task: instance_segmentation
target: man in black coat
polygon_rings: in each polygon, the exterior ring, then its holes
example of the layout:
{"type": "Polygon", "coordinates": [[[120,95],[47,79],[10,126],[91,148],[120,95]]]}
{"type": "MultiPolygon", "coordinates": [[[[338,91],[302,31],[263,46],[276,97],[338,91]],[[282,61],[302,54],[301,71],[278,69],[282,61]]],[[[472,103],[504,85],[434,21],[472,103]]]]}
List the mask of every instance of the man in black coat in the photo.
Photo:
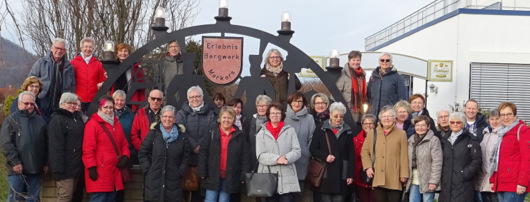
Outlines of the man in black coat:
{"type": "Polygon", "coordinates": [[[479,142],[481,142],[483,138],[483,134],[482,133],[484,129],[484,128],[488,127],[487,119],[485,116],[478,112],[479,108],[477,107],[479,106],[477,101],[473,99],[471,99],[466,102],[464,106],[464,110],[466,118],[465,129],[466,129],[472,134],[477,137],[479,142]]]}
{"type": "Polygon", "coordinates": [[[44,119],[38,115],[35,109],[35,95],[27,90],[19,94],[18,105],[19,110],[6,117],[2,125],[0,136],[2,152],[6,159],[6,163],[8,174],[8,182],[9,186],[8,201],[39,201],[40,188],[41,182],[41,174],[46,173],[48,169],[46,162],[46,123],[44,119]],[[29,197],[22,193],[27,190],[29,197]]]}
{"type": "Polygon", "coordinates": [[[72,93],[63,93],[60,99],[59,104],[60,108],[52,114],[48,129],[49,158],[50,170],[52,173],[52,179],[56,181],[58,195],[57,201],[72,201],[73,194],[78,184],[82,177],[83,169],[82,154],[82,150],[84,130],[84,123],[79,112],[76,111],[78,104],[78,96],[72,93]]]}

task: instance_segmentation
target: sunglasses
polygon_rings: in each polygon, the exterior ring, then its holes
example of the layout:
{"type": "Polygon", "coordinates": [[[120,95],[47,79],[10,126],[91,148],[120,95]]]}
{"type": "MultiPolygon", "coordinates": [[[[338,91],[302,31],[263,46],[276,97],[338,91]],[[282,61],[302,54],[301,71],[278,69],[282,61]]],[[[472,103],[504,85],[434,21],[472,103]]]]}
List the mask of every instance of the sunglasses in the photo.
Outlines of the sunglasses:
{"type": "Polygon", "coordinates": [[[462,124],[462,122],[460,121],[450,121],[450,124],[462,124]]]}
{"type": "Polygon", "coordinates": [[[153,101],[157,101],[161,102],[162,100],[162,98],[151,97],[149,98],[153,101]]]}
{"type": "Polygon", "coordinates": [[[27,105],[31,106],[35,106],[35,103],[29,102],[20,102],[26,106],[29,106],[27,105]]]}
{"type": "Polygon", "coordinates": [[[392,60],[390,59],[380,59],[380,62],[389,62],[392,60]]]}

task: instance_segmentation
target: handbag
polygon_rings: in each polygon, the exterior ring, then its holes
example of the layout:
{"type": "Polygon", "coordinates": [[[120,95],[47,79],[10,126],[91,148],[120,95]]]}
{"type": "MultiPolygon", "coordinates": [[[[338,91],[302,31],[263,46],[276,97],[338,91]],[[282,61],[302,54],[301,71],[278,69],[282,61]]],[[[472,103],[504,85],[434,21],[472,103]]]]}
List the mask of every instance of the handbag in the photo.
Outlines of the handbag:
{"type": "MultiPolygon", "coordinates": [[[[123,156],[121,156],[118,149],[117,145],[109,130],[108,129],[103,123],[99,122],[100,125],[104,130],[110,140],[117,155],[119,161],[123,158],[125,157],[123,156]]],[[[131,181],[132,179],[132,177],[129,166],[124,167],[126,168],[120,169],[120,171],[123,183],[126,183],[131,181]]]]}
{"type": "MultiPolygon", "coordinates": [[[[270,173],[270,166],[267,166],[268,170],[268,173],[257,173],[257,168],[260,161],[256,161],[255,166],[251,173],[245,173],[245,183],[247,191],[247,196],[252,197],[271,197],[276,193],[278,184],[278,173],[270,173]]],[[[261,153],[259,157],[258,155],[258,160],[261,155],[261,153]]]]}
{"type": "MultiPolygon", "coordinates": [[[[312,157],[310,160],[308,168],[308,173],[306,177],[306,181],[307,180],[315,187],[320,187],[320,186],[324,172],[326,168],[327,162],[317,158],[318,157],[312,157]]],[[[328,149],[330,156],[331,154],[331,150],[329,140],[329,138],[326,131],[325,135],[328,149]]]]}
{"type": "MultiPolygon", "coordinates": [[[[361,169],[360,173],[359,173],[361,181],[366,184],[368,185],[372,185],[373,179],[373,175],[372,177],[368,177],[367,172],[361,169]]],[[[375,172],[374,164],[375,162],[375,151],[377,135],[376,129],[374,126],[374,134],[373,143],[372,158],[371,160],[372,164],[371,169],[375,172]]],[[[375,176],[375,173],[374,174],[375,176]]]]}
{"type": "Polygon", "coordinates": [[[183,178],[183,189],[187,191],[197,191],[199,186],[199,180],[198,171],[198,167],[196,166],[189,166],[183,178]]]}

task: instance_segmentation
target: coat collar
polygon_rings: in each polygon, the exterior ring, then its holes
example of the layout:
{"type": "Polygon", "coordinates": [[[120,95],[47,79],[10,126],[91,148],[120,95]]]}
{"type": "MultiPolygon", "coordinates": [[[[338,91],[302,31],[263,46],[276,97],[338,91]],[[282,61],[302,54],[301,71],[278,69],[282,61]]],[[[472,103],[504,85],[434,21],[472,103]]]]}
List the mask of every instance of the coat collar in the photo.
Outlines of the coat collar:
{"type": "Polygon", "coordinates": [[[306,106],[302,106],[304,107],[299,111],[295,113],[292,109],[290,105],[288,104],[287,103],[287,108],[286,117],[295,120],[300,120],[300,117],[307,115],[308,113],[306,106]]]}
{"type": "MultiPolygon", "coordinates": [[[[420,143],[421,144],[425,142],[429,141],[434,137],[434,133],[433,131],[429,129],[427,133],[420,143]]],[[[408,142],[409,143],[414,143],[414,137],[415,133],[413,136],[409,137],[408,142]]]]}

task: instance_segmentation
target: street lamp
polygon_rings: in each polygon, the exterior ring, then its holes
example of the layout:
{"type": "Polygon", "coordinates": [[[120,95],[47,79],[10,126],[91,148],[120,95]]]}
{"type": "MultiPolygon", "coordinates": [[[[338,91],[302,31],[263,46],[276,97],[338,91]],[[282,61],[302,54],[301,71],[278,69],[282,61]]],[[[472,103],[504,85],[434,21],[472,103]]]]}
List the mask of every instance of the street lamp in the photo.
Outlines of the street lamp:
{"type": "Polygon", "coordinates": [[[165,9],[162,7],[158,7],[155,12],[155,21],[151,28],[152,29],[156,31],[166,31],[169,29],[166,25],[165,27],[165,9]]]}
{"type": "Polygon", "coordinates": [[[335,49],[334,48],[331,52],[330,59],[330,64],[326,69],[334,71],[341,70],[341,68],[339,64],[339,51],[335,49]]]}
{"type": "Polygon", "coordinates": [[[114,52],[114,49],[115,45],[113,41],[109,40],[105,41],[103,49],[103,58],[102,63],[103,61],[107,62],[114,61],[116,60],[114,52]]]}
{"type": "Polygon", "coordinates": [[[293,32],[295,31],[291,30],[291,17],[289,13],[288,12],[284,12],[282,16],[281,26],[281,30],[277,30],[278,34],[283,35],[291,35],[295,33],[293,32]]]}
{"type": "Polygon", "coordinates": [[[227,0],[220,0],[219,5],[219,7],[218,16],[214,17],[217,21],[230,21],[231,19],[232,18],[228,16],[228,4],[227,0]]]}

